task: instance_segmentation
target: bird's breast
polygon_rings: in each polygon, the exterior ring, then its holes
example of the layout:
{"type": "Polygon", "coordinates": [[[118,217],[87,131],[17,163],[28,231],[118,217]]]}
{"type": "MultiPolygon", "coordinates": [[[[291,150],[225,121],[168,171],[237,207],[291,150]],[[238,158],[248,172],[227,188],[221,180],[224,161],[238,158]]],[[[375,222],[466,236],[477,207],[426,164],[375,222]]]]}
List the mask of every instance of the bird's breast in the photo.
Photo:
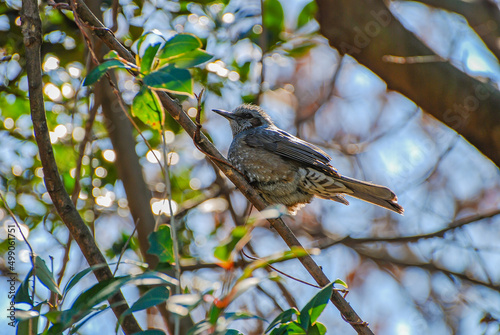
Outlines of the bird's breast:
{"type": "Polygon", "coordinates": [[[262,148],[249,147],[244,141],[236,139],[231,146],[228,154],[228,158],[231,163],[235,167],[248,178],[250,182],[264,183],[283,182],[291,182],[295,179],[295,175],[297,172],[297,168],[293,165],[286,161],[280,156],[274,153],[268,151],[262,148]]]}

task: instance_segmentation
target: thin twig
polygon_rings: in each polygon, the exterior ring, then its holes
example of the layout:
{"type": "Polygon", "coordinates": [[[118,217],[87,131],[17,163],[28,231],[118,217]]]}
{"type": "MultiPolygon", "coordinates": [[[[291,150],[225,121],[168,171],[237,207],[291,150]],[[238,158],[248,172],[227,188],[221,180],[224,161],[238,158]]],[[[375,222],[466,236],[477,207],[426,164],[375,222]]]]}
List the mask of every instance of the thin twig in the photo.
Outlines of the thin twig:
{"type": "Polygon", "coordinates": [[[121,251],[118,259],[117,262],[115,269],[113,273],[113,277],[116,276],[121,260],[130,242],[137,229],[139,222],[139,220],[138,219],[135,223],[134,229],[128,238],[121,251]]]}

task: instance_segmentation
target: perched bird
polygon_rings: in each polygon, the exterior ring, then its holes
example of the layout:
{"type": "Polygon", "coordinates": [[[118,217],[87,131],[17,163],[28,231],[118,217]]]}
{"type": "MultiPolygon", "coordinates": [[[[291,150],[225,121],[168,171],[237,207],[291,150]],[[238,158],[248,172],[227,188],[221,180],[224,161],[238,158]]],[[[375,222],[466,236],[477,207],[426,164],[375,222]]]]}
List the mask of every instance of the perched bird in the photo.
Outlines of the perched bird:
{"type": "Polygon", "coordinates": [[[389,188],[343,176],[329,163],[331,159],[326,153],[314,145],[298,138],[276,127],[269,116],[259,106],[246,104],[238,107],[231,112],[217,109],[212,110],[227,119],[232,130],[233,138],[228,155],[229,162],[245,176],[249,182],[269,204],[284,204],[292,215],[299,209],[312,200],[314,196],[325,199],[330,199],[348,205],[348,201],[342,195],[348,195],[388,209],[402,215],[405,209],[397,203],[397,197],[389,188]]]}

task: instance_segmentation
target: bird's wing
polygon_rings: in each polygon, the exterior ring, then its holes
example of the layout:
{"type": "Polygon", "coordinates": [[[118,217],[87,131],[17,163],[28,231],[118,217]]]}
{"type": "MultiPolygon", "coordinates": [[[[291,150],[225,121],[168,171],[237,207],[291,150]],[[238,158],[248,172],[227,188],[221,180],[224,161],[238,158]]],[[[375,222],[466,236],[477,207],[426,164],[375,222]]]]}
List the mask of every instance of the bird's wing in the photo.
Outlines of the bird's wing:
{"type": "Polygon", "coordinates": [[[328,163],[331,159],[324,151],[312,144],[298,138],[278,128],[266,129],[255,129],[255,131],[247,134],[244,141],[251,147],[260,147],[284,157],[322,170],[336,176],[340,177],[337,171],[328,163]]]}

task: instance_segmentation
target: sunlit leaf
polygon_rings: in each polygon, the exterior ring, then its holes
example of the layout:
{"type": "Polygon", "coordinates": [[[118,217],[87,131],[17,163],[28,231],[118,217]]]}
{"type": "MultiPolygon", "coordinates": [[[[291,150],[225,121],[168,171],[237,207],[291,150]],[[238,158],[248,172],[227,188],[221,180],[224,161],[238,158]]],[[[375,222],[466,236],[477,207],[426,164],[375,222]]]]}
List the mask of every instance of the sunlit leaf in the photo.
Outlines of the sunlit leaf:
{"type": "Polygon", "coordinates": [[[153,88],[179,94],[192,95],[193,93],[193,80],[188,70],[184,69],[179,69],[172,65],[170,65],[159,70],[146,75],[143,79],[144,84],[152,88],[153,88]]]}
{"type": "Polygon", "coordinates": [[[234,249],[239,241],[248,233],[248,227],[244,226],[236,226],[232,231],[231,235],[223,242],[215,248],[214,255],[216,258],[222,261],[228,261],[230,257],[231,253],[234,249]]]}
{"type": "Polygon", "coordinates": [[[334,284],[338,284],[344,286],[346,288],[348,288],[348,285],[341,279],[336,279],[334,282],[334,284]]]}
{"type": "Polygon", "coordinates": [[[196,49],[176,57],[168,59],[168,63],[174,64],[180,68],[187,68],[196,66],[206,62],[213,58],[213,56],[205,51],[200,49],[196,49]]]}
{"type": "Polygon", "coordinates": [[[160,225],[157,231],[153,232],[149,235],[148,240],[150,244],[150,248],[148,249],[148,253],[158,256],[160,262],[168,263],[171,264],[175,263],[175,259],[171,234],[170,226],[166,225],[160,225]]]}
{"type": "Polygon", "coordinates": [[[307,4],[304,7],[300,13],[297,19],[297,28],[299,28],[303,26],[315,18],[315,15],[317,11],[317,5],[315,1],[312,1],[307,4]]]}
{"type": "Polygon", "coordinates": [[[316,294],[304,307],[300,312],[299,318],[299,322],[303,329],[308,329],[315,322],[326,306],[332,293],[333,287],[333,283],[329,283],[316,294]]]}
{"type": "Polygon", "coordinates": [[[143,122],[148,125],[157,130],[161,130],[162,126],[162,122],[163,108],[156,93],[144,86],[143,86],[134,98],[131,109],[132,115],[136,116],[143,122]]]}
{"type": "Polygon", "coordinates": [[[105,74],[107,70],[115,68],[129,68],[131,67],[116,59],[114,59],[102,63],[96,67],[88,74],[83,83],[83,86],[87,86],[92,84],[96,82],[105,74]]]}
{"type": "Polygon", "coordinates": [[[185,33],[176,35],[166,42],[159,56],[160,59],[166,59],[180,55],[194,50],[202,47],[202,43],[199,38],[191,34],[185,33]]]}

